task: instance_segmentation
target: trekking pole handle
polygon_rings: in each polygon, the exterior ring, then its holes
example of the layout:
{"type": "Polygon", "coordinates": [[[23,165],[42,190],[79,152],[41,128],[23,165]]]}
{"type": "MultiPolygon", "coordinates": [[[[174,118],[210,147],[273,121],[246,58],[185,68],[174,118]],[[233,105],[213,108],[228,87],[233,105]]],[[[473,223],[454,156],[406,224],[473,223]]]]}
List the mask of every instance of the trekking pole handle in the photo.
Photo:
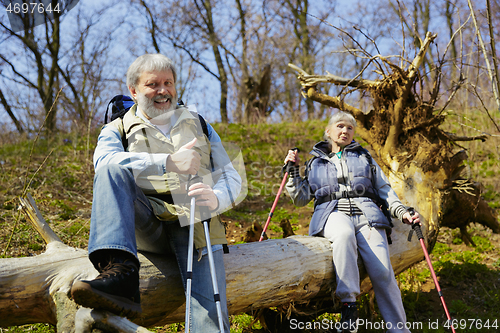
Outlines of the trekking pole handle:
{"type": "MultiPolygon", "coordinates": [[[[291,161],[290,161],[284,166],[283,170],[284,170],[288,173],[290,173],[290,170],[293,166],[291,161]]],[[[296,147],[295,147],[289,150],[300,152],[300,149],[296,147]]]]}
{"type": "Polygon", "coordinates": [[[203,178],[197,174],[193,176],[194,175],[189,174],[187,184],[187,188],[188,190],[190,186],[197,183],[201,183],[203,182],[203,178]]]}
{"type": "MultiPolygon", "coordinates": [[[[186,187],[186,191],[188,192],[190,187],[195,184],[199,183],[203,183],[203,177],[199,176],[198,174],[194,175],[194,176],[190,174],[188,177],[188,179],[186,187]]],[[[206,206],[201,206],[197,209],[199,210],[201,220],[204,221],[210,222],[211,218],[211,215],[208,207],[206,206]]],[[[191,204],[195,203],[196,201],[194,195],[191,199],[191,204]],[[194,198],[194,202],[192,201],[194,198]]]]}
{"type": "MultiPolygon", "coordinates": [[[[419,240],[422,239],[424,239],[423,233],[421,229],[420,224],[414,223],[412,225],[412,231],[411,229],[407,240],[411,242],[411,237],[412,239],[413,232],[415,232],[419,240]]],[[[409,207],[408,210],[409,213],[412,217],[415,213],[415,211],[413,207],[409,207]]]]}

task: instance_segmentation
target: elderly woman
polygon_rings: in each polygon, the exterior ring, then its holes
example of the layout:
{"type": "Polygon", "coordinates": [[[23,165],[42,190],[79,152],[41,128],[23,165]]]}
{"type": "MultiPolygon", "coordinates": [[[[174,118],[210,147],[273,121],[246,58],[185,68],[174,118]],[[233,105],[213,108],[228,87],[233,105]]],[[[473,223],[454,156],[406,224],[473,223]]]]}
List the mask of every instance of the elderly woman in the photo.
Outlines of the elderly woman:
{"type": "Polygon", "coordinates": [[[352,115],[340,111],[332,116],[325,130],[325,140],[316,144],[311,152],[314,157],[308,164],[305,179],[301,178],[298,171],[300,161],[296,151],[290,150],[285,159],[285,163],[292,162],[293,166],[286,188],[296,206],[305,206],[311,199],[315,198],[315,208],[309,228],[309,235],[324,237],[331,241],[337,284],[336,295],[342,301],[341,321],[337,332],[357,332],[357,315],[356,298],[360,292],[360,280],[357,262],[359,252],[372,282],[380,312],[390,332],[410,332],[405,328],[406,318],[400,292],[390,261],[387,232],[393,226],[380,207],[380,202],[385,201],[392,217],[396,217],[406,224],[420,223],[418,212],[412,216],[398,198],[381,169],[361,145],[353,140],[357,122],[352,115]]]}

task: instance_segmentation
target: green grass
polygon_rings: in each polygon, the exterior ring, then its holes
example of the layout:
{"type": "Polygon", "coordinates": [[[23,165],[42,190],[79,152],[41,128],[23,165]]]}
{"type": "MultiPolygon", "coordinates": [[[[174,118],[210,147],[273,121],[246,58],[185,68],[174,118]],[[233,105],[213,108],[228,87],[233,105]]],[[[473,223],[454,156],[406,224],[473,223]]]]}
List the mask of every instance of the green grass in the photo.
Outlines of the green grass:
{"type": "Polygon", "coordinates": [[[56,330],[54,326],[49,324],[31,324],[33,325],[28,325],[16,326],[4,328],[0,328],[0,332],[5,333],[22,333],[26,332],[41,333],[56,333],[56,330]]]}
{"type": "MultiPolygon", "coordinates": [[[[437,242],[432,253],[433,266],[439,279],[451,316],[455,320],[456,328],[467,326],[467,332],[490,332],[484,325],[488,320],[491,331],[498,331],[492,327],[500,309],[499,289],[494,281],[500,281],[500,259],[490,266],[483,263],[486,255],[495,255],[499,252],[491,243],[487,237],[476,235],[472,237],[477,246],[474,248],[470,247],[466,250],[453,251],[449,245],[437,242]],[[446,291],[452,288],[464,291],[460,299],[447,298],[446,291]],[[478,313],[477,308],[484,309],[478,313]],[[476,323],[470,320],[476,318],[476,323]]],[[[444,313],[435,313],[431,311],[425,311],[425,309],[431,309],[430,305],[431,299],[437,300],[437,291],[434,289],[429,292],[423,292],[421,288],[423,283],[429,280],[430,272],[428,268],[417,269],[413,268],[401,273],[398,278],[402,292],[404,304],[409,320],[425,323],[431,317],[431,322],[442,319],[444,313]]],[[[411,332],[444,332],[442,327],[438,330],[432,330],[425,326],[420,330],[415,330],[411,332]]],[[[481,233],[480,228],[472,227],[467,231],[481,233]]],[[[457,243],[455,237],[452,243],[457,243]]],[[[500,327],[500,322],[496,322],[500,327]]]]}
{"type": "Polygon", "coordinates": [[[258,330],[262,329],[262,327],[259,321],[254,319],[251,315],[247,314],[242,314],[240,315],[234,315],[230,316],[230,320],[231,324],[230,333],[241,333],[246,329],[250,328],[253,329],[258,330]]]}

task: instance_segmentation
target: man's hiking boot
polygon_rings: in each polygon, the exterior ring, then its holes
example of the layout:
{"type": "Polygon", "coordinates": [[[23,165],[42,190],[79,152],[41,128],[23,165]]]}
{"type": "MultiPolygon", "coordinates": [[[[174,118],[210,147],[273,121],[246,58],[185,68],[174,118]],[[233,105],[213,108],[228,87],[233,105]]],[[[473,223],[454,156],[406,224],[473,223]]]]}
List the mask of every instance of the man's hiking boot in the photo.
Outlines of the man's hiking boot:
{"type": "Polygon", "coordinates": [[[85,307],[108,311],[118,315],[122,315],[132,317],[137,315],[142,312],[140,304],[139,281],[139,270],[137,264],[129,260],[111,259],[107,265],[103,268],[98,263],[98,270],[100,273],[94,280],[86,281],[79,281],[74,284],[71,289],[71,294],[73,299],[76,303],[85,307]]]}
{"type": "Polygon", "coordinates": [[[343,303],[341,310],[341,317],[340,326],[337,330],[338,333],[356,333],[357,331],[358,310],[355,302],[350,303],[343,303]]]}

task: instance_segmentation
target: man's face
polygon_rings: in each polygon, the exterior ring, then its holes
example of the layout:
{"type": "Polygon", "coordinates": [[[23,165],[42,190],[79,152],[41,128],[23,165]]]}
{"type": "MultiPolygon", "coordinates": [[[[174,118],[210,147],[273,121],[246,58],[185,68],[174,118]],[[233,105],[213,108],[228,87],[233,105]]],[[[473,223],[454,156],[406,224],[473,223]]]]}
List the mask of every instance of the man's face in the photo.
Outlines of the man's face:
{"type": "Polygon", "coordinates": [[[177,104],[177,97],[174,79],[172,72],[170,70],[162,72],[143,72],[140,77],[136,87],[128,87],[132,95],[137,101],[140,110],[144,112],[149,119],[154,118],[167,112],[175,109],[177,104]]]}

